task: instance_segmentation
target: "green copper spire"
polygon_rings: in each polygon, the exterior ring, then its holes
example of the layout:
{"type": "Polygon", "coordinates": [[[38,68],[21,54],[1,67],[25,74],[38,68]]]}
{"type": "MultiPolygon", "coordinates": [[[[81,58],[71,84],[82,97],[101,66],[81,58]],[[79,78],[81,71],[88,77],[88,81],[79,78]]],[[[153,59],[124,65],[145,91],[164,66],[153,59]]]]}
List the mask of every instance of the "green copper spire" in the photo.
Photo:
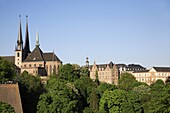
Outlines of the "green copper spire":
{"type": "Polygon", "coordinates": [[[40,46],[39,41],[39,35],[37,31],[36,33],[36,46],[40,46]]]}

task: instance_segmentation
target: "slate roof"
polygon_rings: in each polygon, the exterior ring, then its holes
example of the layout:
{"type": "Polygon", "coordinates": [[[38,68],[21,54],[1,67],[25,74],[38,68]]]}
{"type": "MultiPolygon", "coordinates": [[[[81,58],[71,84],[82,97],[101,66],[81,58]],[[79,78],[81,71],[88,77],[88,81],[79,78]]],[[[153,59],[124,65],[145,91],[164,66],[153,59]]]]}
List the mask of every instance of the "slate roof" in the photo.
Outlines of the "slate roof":
{"type": "MultiPolygon", "coordinates": [[[[97,68],[102,68],[106,69],[107,65],[109,65],[110,68],[113,68],[114,65],[113,62],[111,62],[108,64],[96,64],[97,68]]],[[[92,69],[93,65],[90,65],[90,69],[92,69]]]]}
{"type": "Polygon", "coordinates": [[[24,62],[28,62],[43,61],[60,61],[61,63],[61,60],[53,53],[43,53],[41,49],[40,50],[39,46],[36,46],[36,47],[28,56],[24,61],[24,62]]]}
{"type": "Polygon", "coordinates": [[[52,52],[50,53],[43,53],[43,57],[45,61],[62,61],[52,52]]]}
{"type": "Polygon", "coordinates": [[[170,72],[170,67],[152,67],[158,72],[170,72]]]}
{"type": "Polygon", "coordinates": [[[36,46],[35,48],[28,56],[24,61],[25,62],[29,62],[40,61],[44,61],[43,57],[42,53],[43,54],[42,50],[38,47],[40,46],[36,46]]]}
{"type": "Polygon", "coordinates": [[[149,72],[149,70],[138,70],[136,71],[132,72],[134,73],[142,73],[149,72]]]}
{"type": "Polygon", "coordinates": [[[145,68],[141,66],[142,65],[134,64],[130,64],[126,67],[129,68],[145,68]]]}
{"type": "Polygon", "coordinates": [[[0,56],[6,60],[10,61],[14,63],[15,63],[15,56],[0,56]]]}

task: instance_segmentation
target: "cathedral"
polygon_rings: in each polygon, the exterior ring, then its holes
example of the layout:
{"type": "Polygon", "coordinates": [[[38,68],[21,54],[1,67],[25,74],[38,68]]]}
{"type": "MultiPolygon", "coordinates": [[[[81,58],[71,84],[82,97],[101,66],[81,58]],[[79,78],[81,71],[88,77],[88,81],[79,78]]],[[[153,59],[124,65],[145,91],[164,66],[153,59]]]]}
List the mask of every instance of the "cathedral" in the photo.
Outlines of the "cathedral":
{"type": "Polygon", "coordinates": [[[60,65],[62,65],[62,61],[58,58],[54,52],[51,52],[45,53],[41,50],[39,42],[39,37],[37,32],[36,35],[36,44],[34,49],[32,50],[34,51],[30,51],[29,39],[28,22],[28,16],[26,16],[26,29],[25,42],[23,43],[22,33],[21,20],[20,18],[19,25],[18,34],[17,43],[15,49],[15,56],[5,56],[4,58],[13,62],[17,67],[20,70],[20,74],[21,73],[25,71],[33,75],[39,75],[43,77],[48,76],[51,74],[56,74],[58,71],[60,65]]]}

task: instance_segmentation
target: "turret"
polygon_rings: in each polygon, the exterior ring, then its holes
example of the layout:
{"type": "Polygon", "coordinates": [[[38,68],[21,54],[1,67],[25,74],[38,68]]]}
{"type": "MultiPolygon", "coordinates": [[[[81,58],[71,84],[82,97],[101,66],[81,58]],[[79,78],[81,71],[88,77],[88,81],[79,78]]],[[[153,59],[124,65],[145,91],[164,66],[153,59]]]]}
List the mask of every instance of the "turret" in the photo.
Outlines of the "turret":
{"type": "Polygon", "coordinates": [[[89,61],[87,56],[86,59],[86,67],[89,67],[89,61]]]}

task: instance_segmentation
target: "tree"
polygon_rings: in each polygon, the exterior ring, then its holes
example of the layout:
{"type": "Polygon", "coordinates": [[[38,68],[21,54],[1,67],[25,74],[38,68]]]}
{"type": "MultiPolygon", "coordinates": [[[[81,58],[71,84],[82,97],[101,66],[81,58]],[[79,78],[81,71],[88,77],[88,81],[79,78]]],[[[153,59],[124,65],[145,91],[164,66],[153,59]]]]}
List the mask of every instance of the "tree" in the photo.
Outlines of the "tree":
{"type": "Polygon", "coordinates": [[[87,76],[88,78],[89,74],[89,69],[87,67],[83,66],[81,67],[80,68],[80,76],[82,77],[83,76],[87,76]]]}
{"type": "Polygon", "coordinates": [[[44,93],[40,96],[37,108],[37,113],[68,113],[72,113],[79,112],[79,107],[78,107],[80,103],[79,102],[79,94],[78,94],[76,89],[74,85],[75,84],[69,83],[69,84],[64,82],[60,79],[57,79],[55,82],[54,79],[53,77],[51,82],[51,78],[47,84],[46,89],[46,93],[44,93]],[[51,84],[52,83],[54,84],[51,84]],[[49,85],[51,86],[48,86],[49,85]]]}
{"type": "Polygon", "coordinates": [[[19,85],[19,87],[21,98],[23,108],[23,112],[26,113],[35,113],[36,111],[36,107],[38,103],[38,100],[40,95],[43,91],[42,84],[41,85],[41,80],[38,76],[34,76],[30,74],[27,74],[29,73],[25,71],[20,75],[16,76],[15,81],[17,81],[19,85]]]}
{"type": "Polygon", "coordinates": [[[100,106],[99,107],[101,111],[109,113],[139,113],[143,112],[143,109],[141,104],[139,100],[139,99],[136,94],[132,92],[128,92],[124,90],[116,89],[114,91],[110,91],[106,90],[103,95],[101,99],[100,100],[100,104],[99,104],[100,106]]]}
{"type": "Polygon", "coordinates": [[[0,57],[0,82],[6,82],[4,81],[12,80],[16,74],[16,69],[15,71],[16,67],[13,63],[6,60],[0,57]]]}
{"type": "Polygon", "coordinates": [[[98,94],[100,95],[100,99],[102,97],[103,93],[107,90],[112,90],[112,91],[118,88],[113,84],[104,83],[100,83],[100,84],[97,88],[98,94]]]}
{"type": "MultiPolygon", "coordinates": [[[[123,112],[124,110],[125,105],[127,107],[128,104],[126,94],[127,96],[127,92],[123,90],[117,89],[113,91],[108,91],[108,90],[104,92],[104,93],[101,99],[100,100],[100,107],[99,105],[100,110],[101,110],[111,113],[116,113],[123,112]]],[[[128,111],[126,112],[130,112],[132,111],[128,111]]],[[[128,107],[129,109],[129,106],[128,107]]]]}
{"type": "Polygon", "coordinates": [[[64,64],[66,65],[64,65],[59,68],[59,72],[58,73],[59,79],[62,79],[72,82],[74,81],[80,77],[79,73],[79,69],[78,65],[64,64]]]}
{"type": "Polygon", "coordinates": [[[98,95],[95,95],[96,92],[95,91],[92,95],[93,88],[94,90],[97,86],[97,83],[93,82],[93,80],[88,77],[84,76],[82,76],[82,77],[74,82],[76,89],[77,89],[79,90],[80,98],[82,102],[83,105],[82,106],[83,108],[81,109],[86,109],[84,108],[88,109],[86,108],[93,110],[90,108],[88,108],[90,106],[90,102],[92,106],[92,102],[91,97],[97,98],[96,99],[96,101],[98,97],[94,97],[98,95]]]}
{"type": "Polygon", "coordinates": [[[143,84],[145,83],[138,82],[132,74],[128,73],[125,73],[121,74],[121,79],[120,77],[118,86],[119,88],[127,91],[131,90],[136,86],[138,86],[143,84]]]}
{"type": "Polygon", "coordinates": [[[2,102],[0,102],[0,113],[15,113],[15,112],[14,108],[10,105],[6,103],[2,102]]]}
{"type": "Polygon", "coordinates": [[[90,106],[89,107],[94,111],[98,111],[99,107],[99,94],[98,96],[97,91],[95,87],[93,90],[92,88],[92,91],[90,95],[90,106]]]}

